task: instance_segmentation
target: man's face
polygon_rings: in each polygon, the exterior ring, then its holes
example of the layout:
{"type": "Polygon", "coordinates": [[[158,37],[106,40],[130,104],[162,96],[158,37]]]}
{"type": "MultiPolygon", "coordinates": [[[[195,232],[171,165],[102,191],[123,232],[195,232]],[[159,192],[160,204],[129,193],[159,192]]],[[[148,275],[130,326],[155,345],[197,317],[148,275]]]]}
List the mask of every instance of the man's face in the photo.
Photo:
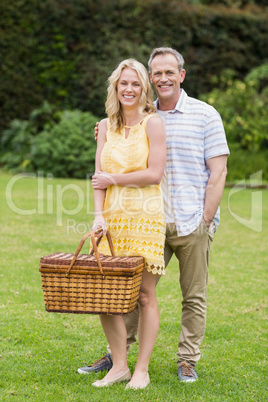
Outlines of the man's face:
{"type": "Polygon", "coordinates": [[[184,69],[179,71],[178,61],[174,55],[167,53],[169,54],[155,56],[151,63],[150,74],[151,83],[152,83],[157,93],[159,100],[173,102],[175,107],[180,95],[180,85],[183,81],[186,73],[184,69]]]}

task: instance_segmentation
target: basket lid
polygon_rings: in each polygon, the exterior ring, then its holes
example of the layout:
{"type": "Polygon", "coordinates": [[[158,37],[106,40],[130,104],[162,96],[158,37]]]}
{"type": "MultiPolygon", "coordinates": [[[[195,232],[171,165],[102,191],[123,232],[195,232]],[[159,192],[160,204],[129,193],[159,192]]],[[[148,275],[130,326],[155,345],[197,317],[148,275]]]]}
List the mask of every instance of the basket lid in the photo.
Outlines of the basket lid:
{"type": "MultiPolygon", "coordinates": [[[[107,267],[134,268],[144,263],[144,258],[141,256],[115,256],[101,255],[100,253],[100,259],[103,266],[107,267]]],[[[56,265],[69,266],[73,258],[74,254],[70,253],[57,252],[46,256],[41,257],[40,262],[40,268],[44,265],[56,265]]],[[[94,267],[99,267],[95,256],[87,254],[78,255],[74,264],[74,267],[85,267],[89,266],[94,267]]]]}

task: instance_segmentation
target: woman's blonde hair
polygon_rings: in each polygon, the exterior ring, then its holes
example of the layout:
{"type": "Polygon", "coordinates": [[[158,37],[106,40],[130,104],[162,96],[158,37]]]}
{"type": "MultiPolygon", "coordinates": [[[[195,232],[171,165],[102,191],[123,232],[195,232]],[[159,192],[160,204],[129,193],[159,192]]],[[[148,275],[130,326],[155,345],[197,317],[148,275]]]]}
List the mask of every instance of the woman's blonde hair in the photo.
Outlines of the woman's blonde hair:
{"type": "Polygon", "coordinates": [[[108,87],[108,92],[107,99],[105,104],[107,116],[109,118],[112,131],[119,131],[123,128],[125,124],[124,117],[121,104],[118,99],[117,90],[118,82],[123,69],[128,68],[135,70],[141,82],[142,90],[141,94],[139,111],[142,115],[144,112],[151,113],[155,113],[156,109],[153,102],[153,92],[150,83],[148,74],[145,67],[139,62],[134,59],[126,59],[121,62],[108,79],[109,86],[108,87]]]}

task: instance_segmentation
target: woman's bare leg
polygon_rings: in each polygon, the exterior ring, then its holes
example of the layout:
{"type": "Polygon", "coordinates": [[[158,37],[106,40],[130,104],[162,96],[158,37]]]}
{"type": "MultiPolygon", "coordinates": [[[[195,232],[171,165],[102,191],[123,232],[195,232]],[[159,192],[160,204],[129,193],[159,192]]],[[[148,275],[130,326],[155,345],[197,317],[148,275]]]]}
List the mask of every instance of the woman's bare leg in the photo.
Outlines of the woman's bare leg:
{"type": "Polygon", "coordinates": [[[149,272],[145,269],[143,275],[139,298],[140,310],[139,333],[139,354],[136,366],[131,380],[128,386],[135,387],[143,387],[146,385],[149,362],[159,330],[159,316],[158,305],[156,297],[155,290],[157,276],[149,272]]]}
{"type": "Polygon", "coordinates": [[[128,370],[126,350],[126,340],[127,336],[126,329],[122,316],[118,316],[100,315],[101,323],[108,342],[111,349],[113,361],[113,366],[104,378],[107,380],[111,380],[123,374],[128,370]]]}

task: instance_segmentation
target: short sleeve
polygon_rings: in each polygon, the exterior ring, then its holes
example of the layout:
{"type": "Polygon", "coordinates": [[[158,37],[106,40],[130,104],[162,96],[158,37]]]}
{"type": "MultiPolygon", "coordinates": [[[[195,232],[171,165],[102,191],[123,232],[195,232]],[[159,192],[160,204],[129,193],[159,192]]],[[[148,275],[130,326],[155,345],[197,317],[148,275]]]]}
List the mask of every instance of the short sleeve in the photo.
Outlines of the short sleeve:
{"type": "Polygon", "coordinates": [[[206,117],[206,123],[204,133],[204,150],[205,160],[222,155],[228,155],[230,154],[226,138],[226,136],[222,120],[220,114],[210,105],[210,110],[206,117]]]}

